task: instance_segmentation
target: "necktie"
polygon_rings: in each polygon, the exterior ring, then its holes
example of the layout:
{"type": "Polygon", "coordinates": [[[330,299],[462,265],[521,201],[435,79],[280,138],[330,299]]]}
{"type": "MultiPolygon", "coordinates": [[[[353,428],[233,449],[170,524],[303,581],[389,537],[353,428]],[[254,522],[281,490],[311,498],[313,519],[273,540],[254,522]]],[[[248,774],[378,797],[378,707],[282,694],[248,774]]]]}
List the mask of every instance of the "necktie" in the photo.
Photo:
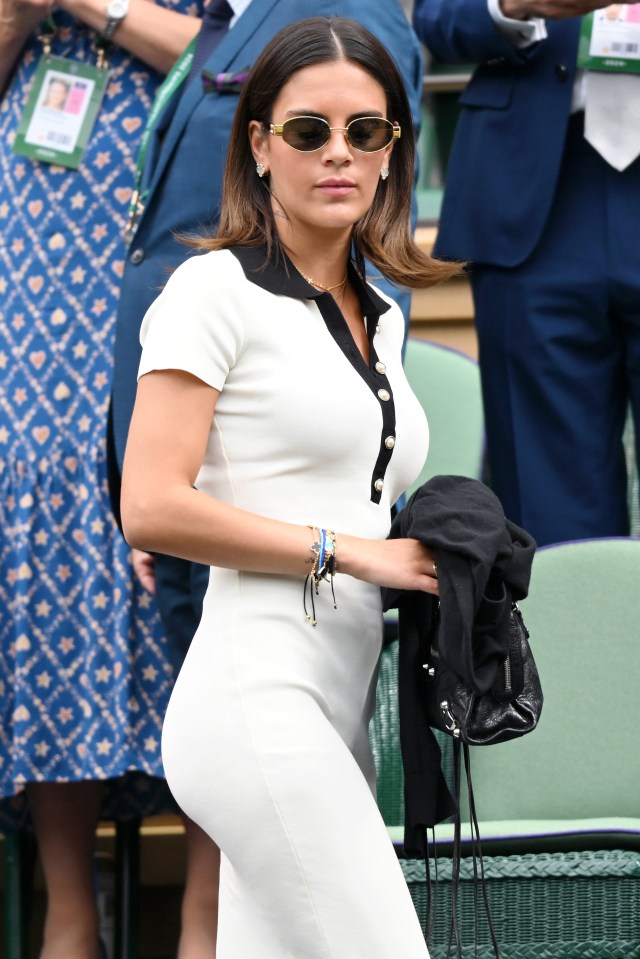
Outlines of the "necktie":
{"type": "Polygon", "coordinates": [[[640,154],[640,75],[588,71],[586,78],[585,137],[610,165],[620,171],[626,169],[640,154]]]}
{"type": "Polygon", "coordinates": [[[229,29],[229,24],[234,12],[227,0],[211,0],[204,12],[201,26],[187,83],[199,74],[205,62],[221,41],[229,29]]]}

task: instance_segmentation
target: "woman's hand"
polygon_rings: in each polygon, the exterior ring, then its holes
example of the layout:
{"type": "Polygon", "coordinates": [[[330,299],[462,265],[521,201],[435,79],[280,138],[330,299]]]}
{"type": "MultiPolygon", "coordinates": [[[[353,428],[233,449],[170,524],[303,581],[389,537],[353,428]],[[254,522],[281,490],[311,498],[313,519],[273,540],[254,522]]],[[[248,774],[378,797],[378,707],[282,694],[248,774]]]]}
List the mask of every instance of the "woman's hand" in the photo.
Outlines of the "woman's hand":
{"type": "Polygon", "coordinates": [[[385,587],[422,591],[438,595],[437,571],[432,551],[416,539],[402,538],[377,541],[357,538],[345,535],[338,535],[337,546],[337,556],[338,572],[344,572],[364,581],[385,587]]]}
{"type": "Polygon", "coordinates": [[[0,72],[7,72],[6,67],[12,65],[8,63],[8,57],[15,49],[19,51],[29,35],[36,29],[40,22],[47,19],[51,13],[53,6],[53,0],[0,0],[0,72]]]}
{"type": "Polygon", "coordinates": [[[47,19],[51,12],[53,5],[53,0],[0,0],[0,22],[7,24],[12,24],[23,32],[28,34],[41,21],[47,19]]]}
{"type": "Polygon", "coordinates": [[[52,0],[0,0],[0,94],[4,91],[23,46],[29,36],[37,27],[40,22],[48,17],[51,12],[53,4],[52,0]]]}
{"type": "Polygon", "coordinates": [[[155,581],[154,558],[152,554],[134,548],[131,552],[132,564],[135,575],[142,587],[148,592],[153,595],[155,594],[155,581]]]}

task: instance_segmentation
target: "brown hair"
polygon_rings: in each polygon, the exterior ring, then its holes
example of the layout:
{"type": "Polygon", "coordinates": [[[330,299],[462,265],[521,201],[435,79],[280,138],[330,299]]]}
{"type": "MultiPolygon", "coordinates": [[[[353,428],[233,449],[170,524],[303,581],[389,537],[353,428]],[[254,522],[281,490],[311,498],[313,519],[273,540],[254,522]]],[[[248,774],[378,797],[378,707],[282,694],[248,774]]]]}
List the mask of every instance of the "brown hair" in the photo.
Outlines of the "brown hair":
{"type": "Polygon", "coordinates": [[[415,132],[409,103],[399,71],[385,47],[364,27],[354,20],[333,16],[328,18],[314,17],[296,21],[276,34],[258,58],[241,92],[231,134],[224,176],[219,226],[215,237],[191,237],[188,242],[202,249],[219,249],[234,245],[265,246],[269,255],[281,255],[281,248],[273,216],[268,181],[257,176],[248,134],[249,121],[257,120],[268,126],[272,120],[271,109],[282,88],[298,70],[316,64],[344,60],[357,64],[371,75],[385,91],[388,118],[401,125],[402,135],[395,143],[390,157],[388,181],[379,183],[370,209],[354,227],[353,242],[357,264],[364,275],[364,257],[392,282],[411,288],[423,288],[444,280],[461,271],[461,264],[439,261],[423,253],[412,239],[410,227],[411,201],[415,155],[415,132]]]}

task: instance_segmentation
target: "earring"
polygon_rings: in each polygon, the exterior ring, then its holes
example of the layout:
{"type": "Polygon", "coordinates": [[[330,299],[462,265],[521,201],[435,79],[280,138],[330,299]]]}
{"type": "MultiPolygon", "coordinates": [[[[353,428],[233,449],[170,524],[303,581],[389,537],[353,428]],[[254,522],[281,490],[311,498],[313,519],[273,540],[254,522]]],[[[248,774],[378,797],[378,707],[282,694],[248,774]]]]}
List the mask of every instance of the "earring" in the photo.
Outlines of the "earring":
{"type": "Polygon", "coordinates": [[[256,170],[259,177],[262,178],[266,175],[267,172],[265,168],[261,162],[258,162],[256,166],[256,170]]]}
{"type": "Polygon", "coordinates": [[[384,181],[388,178],[389,174],[389,168],[386,166],[381,169],[380,174],[381,179],[384,181]]]}

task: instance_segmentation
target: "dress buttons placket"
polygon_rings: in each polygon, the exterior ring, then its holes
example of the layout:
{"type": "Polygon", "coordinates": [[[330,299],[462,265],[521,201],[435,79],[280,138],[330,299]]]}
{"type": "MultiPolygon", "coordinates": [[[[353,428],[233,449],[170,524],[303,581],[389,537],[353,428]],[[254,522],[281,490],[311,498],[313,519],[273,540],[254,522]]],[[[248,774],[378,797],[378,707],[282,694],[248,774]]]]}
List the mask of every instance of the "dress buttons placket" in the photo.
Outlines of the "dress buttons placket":
{"type": "Polygon", "coordinates": [[[387,365],[378,356],[373,344],[370,369],[370,384],[379,401],[382,418],[379,452],[373,471],[371,481],[371,500],[375,503],[380,503],[385,485],[386,472],[390,462],[395,444],[395,433],[396,425],[394,400],[387,374],[387,365]]]}
{"type": "Polygon", "coordinates": [[[379,323],[372,329],[375,315],[373,311],[364,311],[370,351],[370,362],[366,363],[357,347],[344,319],[334,299],[329,295],[318,295],[315,299],[315,303],[323,318],[329,332],[348,361],[354,368],[373,395],[377,398],[381,416],[378,453],[375,461],[372,465],[370,484],[370,501],[377,505],[381,504],[387,469],[392,456],[395,442],[396,421],[395,408],[391,387],[387,375],[387,365],[379,359],[373,340],[380,331],[379,323]],[[389,438],[395,441],[389,445],[389,438]]]}

